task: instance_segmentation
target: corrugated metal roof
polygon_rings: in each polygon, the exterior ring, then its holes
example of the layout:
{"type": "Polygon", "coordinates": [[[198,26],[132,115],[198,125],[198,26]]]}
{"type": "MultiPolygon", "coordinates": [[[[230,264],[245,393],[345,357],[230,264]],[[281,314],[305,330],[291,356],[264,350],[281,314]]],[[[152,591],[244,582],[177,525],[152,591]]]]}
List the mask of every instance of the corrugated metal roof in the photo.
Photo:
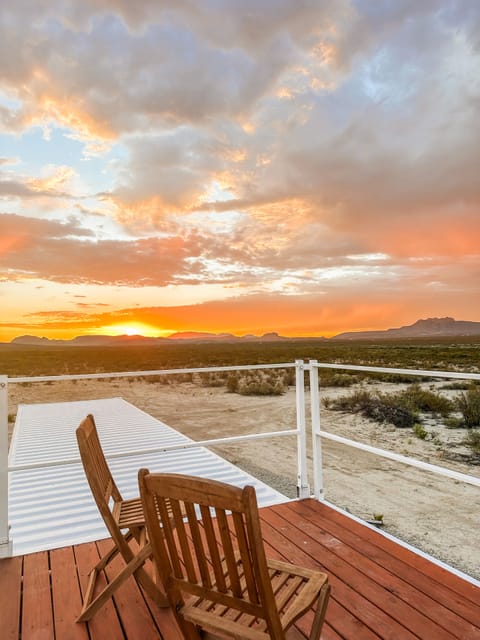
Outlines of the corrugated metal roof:
{"type": "MultiPolygon", "coordinates": [[[[111,454],[192,442],[189,438],[134,406],[120,397],[99,400],[23,405],[19,406],[9,454],[9,466],[56,462],[79,457],[74,429],[89,412],[94,415],[103,449],[107,457],[111,454]]],[[[14,555],[18,555],[105,538],[108,534],[91,495],[81,463],[57,465],[35,469],[11,471],[9,485],[9,518],[14,555]]],[[[287,501],[285,496],[204,447],[136,455],[109,460],[109,465],[124,498],[138,496],[137,471],[143,466],[153,471],[185,473],[207,477],[240,486],[251,483],[256,487],[258,503],[262,506],[287,501]]]]}

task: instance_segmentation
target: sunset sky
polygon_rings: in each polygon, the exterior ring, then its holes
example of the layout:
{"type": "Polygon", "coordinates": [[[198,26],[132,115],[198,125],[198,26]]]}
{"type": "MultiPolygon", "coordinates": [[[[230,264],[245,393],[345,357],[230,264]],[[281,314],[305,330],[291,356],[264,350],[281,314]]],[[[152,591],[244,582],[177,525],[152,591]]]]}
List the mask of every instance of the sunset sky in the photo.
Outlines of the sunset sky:
{"type": "Polygon", "coordinates": [[[453,316],[462,320],[480,320],[480,2],[467,0],[89,0],[14,0],[0,4],[0,342],[25,334],[59,338],[98,333],[138,333],[161,336],[181,331],[327,336],[343,331],[397,327],[425,317],[453,316]]]}

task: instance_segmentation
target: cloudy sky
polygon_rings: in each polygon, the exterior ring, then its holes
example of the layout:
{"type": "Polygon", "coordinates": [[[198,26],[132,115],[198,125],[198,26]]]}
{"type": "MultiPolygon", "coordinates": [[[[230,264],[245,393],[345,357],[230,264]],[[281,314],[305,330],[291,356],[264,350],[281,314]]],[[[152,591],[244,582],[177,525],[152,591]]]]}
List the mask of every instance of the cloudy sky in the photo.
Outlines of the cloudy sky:
{"type": "Polygon", "coordinates": [[[330,335],[346,330],[376,329],[409,324],[421,317],[448,316],[480,321],[480,3],[468,0],[90,0],[17,0],[0,4],[0,341],[24,334],[64,338],[87,333],[142,333],[153,336],[192,330],[241,334],[277,331],[284,335],[330,335]]]}

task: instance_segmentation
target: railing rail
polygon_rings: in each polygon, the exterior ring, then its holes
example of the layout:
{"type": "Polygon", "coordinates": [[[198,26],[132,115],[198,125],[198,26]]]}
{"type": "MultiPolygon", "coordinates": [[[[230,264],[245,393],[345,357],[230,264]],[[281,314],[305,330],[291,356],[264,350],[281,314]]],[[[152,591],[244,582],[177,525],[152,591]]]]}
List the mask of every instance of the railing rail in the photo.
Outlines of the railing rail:
{"type": "Polygon", "coordinates": [[[465,372],[452,372],[437,370],[423,370],[403,368],[383,367],[360,365],[350,365],[338,363],[320,363],[315,360],[310,360],[306,367],[314,367],[320,369],[336,369],[376,373],[382,373],[400,375],[409,375],[417,377],[448,378],[455,379],[477,380],[480,381],[480,374],[465,372]]]}
{"type": "Polygon", "coordinates": [[[154,370],[85,374],[68,374],[48,376],[24,377],[12,377],[8,378],[9,384],[22,383],[60,381],[91,379],[128,378],[154,376],[166,376],[176,374],[203,373],[227,372],[241,370],[282,369],[296,367],[295,363],[286,363],[251,365],[240,365],[209,367],[181,368],[154,370]]]}
{"type": "MultiPolygon", "coordinates": [[[[176,450],[182,450],[214,446],[225,444],[263,439],[267,438],[299,435],[298,429],[275,431],[212,439],[187,442],[180,444],[166,445],[159,447],[153,447],[106,454],[105,456],[108,460],[115,459],[166,452],[176,450]]],[[[81,463],[81,457],[76,457],[67,459],[18,465],[12,465],[7,467],[9,472],[29,470],[57,466],[66,466],[81,463]]]]}

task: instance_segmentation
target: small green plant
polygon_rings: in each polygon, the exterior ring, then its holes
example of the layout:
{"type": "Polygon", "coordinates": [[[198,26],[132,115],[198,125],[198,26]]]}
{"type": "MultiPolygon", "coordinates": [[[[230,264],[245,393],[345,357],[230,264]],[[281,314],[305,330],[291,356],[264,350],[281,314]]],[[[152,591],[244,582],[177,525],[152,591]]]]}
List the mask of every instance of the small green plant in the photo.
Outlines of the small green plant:
{"type": "Polygon", "coordinates": [[[383,523],[384,515],[385,514],[379,513],[373,513],[373,519],[375,520],[383,523]]]}
{"type": "Polygon", "coordinates": [[[413,431],[416,437],[420,439],[424,440],[428,437],[428,432],[420,423],[416,423],[413,427],[413,431]]]}

